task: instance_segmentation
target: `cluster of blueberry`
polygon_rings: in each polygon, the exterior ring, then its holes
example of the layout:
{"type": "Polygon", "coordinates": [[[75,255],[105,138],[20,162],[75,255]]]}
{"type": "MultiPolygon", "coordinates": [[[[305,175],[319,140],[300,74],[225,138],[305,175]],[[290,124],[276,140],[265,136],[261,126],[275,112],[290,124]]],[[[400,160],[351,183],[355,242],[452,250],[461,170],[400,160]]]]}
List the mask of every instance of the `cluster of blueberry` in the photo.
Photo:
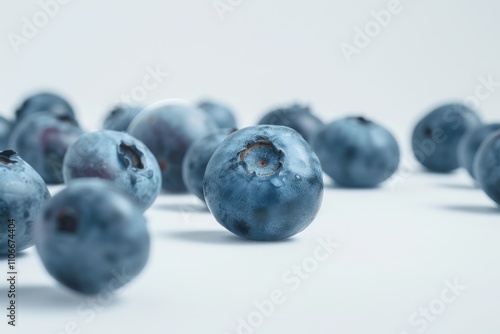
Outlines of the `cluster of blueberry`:
{"type": "MultiPolygon", "coordinates": [[[[0,254],[7,254],[7,222],[16,219],[16,240],[18,252],[35,244],[42,261],[49,273],[66,286],[81,293],[94,294],[109,287],[117,272],[127,271],[129,280],[141,272],[147,261],[149,253],[149,237],[143,212],[151,206],[162,189],[170,193],[190,192],[204,201],[217,221],[234,234],[251,240],[270,241],[288,238],[305,229],[315,218],[320,208],[323,194],[323,171],[340,186],[356,188],[375,187],[392,176],[399,167],[400,149],[394,136],[381,125],[362,117],[348,117],[325,124],[305,106],[293,105],[271,111],[256,125],[237,130],[235,117],[230,109],[218,103],[204,102],[196,106],[181,100],[162,101],[144,109],[138,106],[117,106],[104,121],[103,130],[87,133],[81,129],[70,104],[61,97],[50,93],[40,93],[27,98],[17,110],[15,123],[0,117],[0,229],[0,254]],[[64,183],[68,186],[51,199],[46,185],[64,183]]],[[[448,173],[461,165],[467,168],[491,197],[500,203],[500,130],[499,124],[481,126],[480,117],[463,105],[447,105],[433,111],[419,122],[413,134],[414,155],[429,170],[448,173]]]]}

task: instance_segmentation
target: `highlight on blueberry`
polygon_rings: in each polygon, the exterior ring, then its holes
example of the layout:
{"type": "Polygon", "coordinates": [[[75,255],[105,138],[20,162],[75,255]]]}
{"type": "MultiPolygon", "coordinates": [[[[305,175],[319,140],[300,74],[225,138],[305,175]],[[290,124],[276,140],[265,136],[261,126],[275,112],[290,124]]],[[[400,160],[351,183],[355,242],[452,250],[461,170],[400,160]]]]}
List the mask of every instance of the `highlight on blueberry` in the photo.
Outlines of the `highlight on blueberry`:
{"type": "Polygon", "coordinates": [[[149,257],[150,239],[145,219],[140,208],[136,206],[129,196],[106,181],[99,179],[81,179],[72,183],[49,201],[38,218],[35,228],[35,240],[37,250],[42,262],[49,274],[66,287],[83,294],[94,295],[104,290],[108,292],[116,290],[129,282],[143,270],[149,257]]]}
{"type": "Polygon", "coordinates": [[[214,120],[206,113],[200,109],[185,101],[176,99],[162,101],[154,104],[141,111],[139,115],[133,120],[129,127],[128,132],[133,136],[146,144],[158,161],[162,174],[162,185],[165,190],[172,193],[182,193],[187,191],[182,175],[182,163],[187,150],[194,141],[214,131],[218,128],[214,120]]]}
{"type": "Polygon", "coordinates": [[[369,188],[377,186],[391,177],[398,168],[400,160],[400,148],[394,136],[384,127],[364,117],[348,117],[332,122],[322,127],[313,139],[312,145],[321,162],[323,171],[335,181],[339,186],[357,188],[369,188]]]}
{"type": "Polygon", "coordinates": [[[39,112],[23,118],[16,126],[11,135],[9,147],[17,151],[19,155],[37,171],[48,184],[59,184],[64,182],[62,172],[63,161],[67,150],[84,132],[72,117],[60,116],[47,112],[39,112]]]}
{"type": "Polygon", "coordinates": [[[268,125],[259,125],[238,130],[227,137],[218,147],[212,156],[206,168],[204,179],[204,194],[207,206],[220,224],[233,233],[241,237],[254,240],[269,241],[286,239],[304,230],[315,218],[321,205],[323,193],[323,184],[321,164],[309,145],[298,132],[288,127],[268,125]]]}
{"type": "Polygon", "coordinates": [[[0,255],[7,255],[9,250],[8,242],[9,238],[9,221],[14,221],[14,237],[16,252],[19,252],[34,245],[33,236],[33,225],[37,217],[42,210],[45,204],[50,198],[50,194],[45,183],[39,174],[14,151],[10,150],[0,151],[0,255]]]}
{"type": "Polygon", "coordinates": [[[161,190],[161,173],[157,162],[150,150],[142,142],[126,133],[108,130],[102,130],[82,135],[68,150],[63,165],[63,175],[66,183],[70,183],[73,179],[93,177],[104,179],[111,181],[119,188],[129,193],[135,200],[138,206],[144,211],[151,206],[161,190]]]}
{"type": "Polygon", "coordinates": [[[477,113],[465,105],[459,104],[448,104],[437,108],[432,111],[420,120],[413,131],[412,138],[412,146],[413,152],[417,160],[425,167],[431,171],[442,173],[448,173],[460,167],[458,155],[458,147],[461,139],[467,132],[481,126],[481,121],[477,113]]]}

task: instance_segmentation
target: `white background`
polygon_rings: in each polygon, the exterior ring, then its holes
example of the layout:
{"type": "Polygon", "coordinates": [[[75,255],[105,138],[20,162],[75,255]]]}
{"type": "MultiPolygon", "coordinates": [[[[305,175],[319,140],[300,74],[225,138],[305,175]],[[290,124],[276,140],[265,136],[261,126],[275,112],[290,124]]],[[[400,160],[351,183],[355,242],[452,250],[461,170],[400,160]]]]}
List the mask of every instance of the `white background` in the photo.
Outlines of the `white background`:
{"type": "MultiPolygon", "coordinates": [[[[482,77],[500,81],[500,38],[499,3],[490,0],[452,1],[401,0],[402,11],[348,64],[339,47],[342,42],[353,43],[356,27],[362,28],[373,19],[370,13],[387,8],[388,1],[277,1],[244,0],[221,19],[210,0],[164,1],[120,1],[74,0],[60,7],[55,16],[16,52],[9,41],[9,34],[22,34],[23,18],[30,20],[41,8],[37,1],[0,1],[0,112],[9,117],[25,95],[43,88],[60,92],[74,104],[82,124],[89,130],[98,128],[108,109],[124,94],[130,94],[141,85],[151,67],[170,73],[156,88],[147,92],[144,104],[175,97],[194,101],[207,96],[234,106],[241,126],[253,125],[268,108],[296,101],[309,103],[325,121],[354,113],[373,118],[395,132],[403,149],[404,177],[378,190],[358,191],[326,188],[322,212],[308,229],[288,242],[263,244],[240,241],[221,228],[192,196],[162,196],[148,214],[153,240],[152,257],[144,273],[106,306],[99,304],[92,320],[78,312],[79,304],[92,302],[58,286],[44,271],[32,249],[19,259],[19,327],[7,332],[34,333],[59,333],[74,320],[82,333],[236,333],[239,317],[246,318],[255,311],[254,302],[265,300],[275,288],[284,292],[285,299],[254,333],[304,333],[379,334],[421,333],[424,325],[413,326],[408,319],[421,308],[436,304],[446,286],[443,280],[456,280],[468,288],[431,322],[425,333],[499,334],[500,282],[500,211],[461,171],[449,176],[429,175],[416,168],[408,151],[410,130],[422,113],[443,102],[462,101],[475,93],[482,77]],[[329,236],[341,246],[294,291],[282,278],[294,264],[299,265],[313,254],[319,239],[329,236]]],[[[478,106],[485,120],[499,120],[500,94],[499,86],[478,106]]],[[[5,280],[0,287],[0,310],[6,302],[5,280]]],[[[5,316],[0,316],[2,332],[7,328],[5,316]]]]}

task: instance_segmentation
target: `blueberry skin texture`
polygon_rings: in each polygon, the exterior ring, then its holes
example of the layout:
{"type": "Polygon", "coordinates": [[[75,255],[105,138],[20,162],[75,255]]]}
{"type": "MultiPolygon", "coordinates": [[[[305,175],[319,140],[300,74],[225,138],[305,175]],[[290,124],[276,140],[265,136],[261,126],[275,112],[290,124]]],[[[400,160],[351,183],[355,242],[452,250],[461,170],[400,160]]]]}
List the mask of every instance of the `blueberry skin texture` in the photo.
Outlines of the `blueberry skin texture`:
{"type": "Polygon", "coordinates": [[[389,131],[376,123],[361,117],[348,117],[333,122],[324,126],[313,139],[312,145],[321,162],[324,172],[334,180],[339,186],[353,188],[370,188],[375,187],[392,176],[399,166],[400,158],[400,150],[397,141],[389,131]]]}
{"type": "Polygon", "coordinates": [[[37,251],[47,271],[58,281],[67,287],[82,294],[95,295],[102,291],[109,292],[116,290],[129,282],[139,274],[145,266],[149,257],[150,239],[145,220],[139,207],[134,204],[130,197],[107,182],[99,179],[81,179],[73,183],[52,198],[35,224],[35,238],[37,251]]]}
{"type": "Polygon", "coordinates": [[[115,186],[129,193],[135,200],[140,208],[145,210],[151,206],[161,190],[161,173],[156,160],[148,148],[140,141],[126,133],[108,130],[103,130],[82,135],[69,149],[63,162],[63,172],[64,180],[68,185],[73,179],[94,177],[108,180],[113,182],[115,186]]]}
{"type": "Polygon", "coordinates": [[[0,117],[0,150],[3,150],[8,148],[8,143],[10,134],[13,126],[12,122],[1,116],[0,117]]]}
{"type": "Polygon", "coordinates": [[[75,114],[73,109],[69,102],[62,97],[56,94],[48,92],[42,92],[30,96],[23,101],[16,111],[16,116],[17,122],[24,118],[32,114],[39,112],[48,112],[52,113],[57,116],[62,116],[75,119],[75,114]]]}
{"type": "Polygon", "coordinates": [[[288,238],[304,230],[315,218],[320,208],[323,194],[323,182],[320,162],[311,148],[299,133],[288,127],[268,125],[260,125],[245,128],[230,134],[219,146],[208,163],[204,178],[204,193],[207,206],[218,222],[231,232],[243,238],[261,241],[274,241],[288,238]]]}
{"type": "Polygon", "coordinates": [[[17,124],[11,135],[9,146],[16,151],[37,171],[48,184],[60,184],[64,182],[62,171],[64,157],[68,149],[84,132],[79,126],[74,119],[63,116],[59,116],[46,112],[40,112],[27,117],[17,124]]]}
{"type": "Polygon", "coordinates": [[[237,128],[236,120],[233,111],[228,107],[220,103],[211,101],[203,101],[198,104],[199,108],[203,110],[209,115],[211,116],[218,126],[220,128],[237,128]]]}
{"type": "Polygon", "coordinates": [[[126,132],[128,128],[133,119],[136,117],[143,108],[144,107],[132,105],[117,105],[108,115],[104,121],[103,128],[109,130],[126,132]]]}
{"type": "Polygon", "coordinates": [[[311,109],[307,106],[296,104],[293,105],[276,109],[269,112],[260,120],[258,124],[280,125],[289,127],[295,130],[301,134],[307,142],[311,143],[313,137],[324,124],[319,118],[312,114],[311,109]]]}
{"type": "Polygon", "coordinates": [[[477,181],[479,185],[491,199],[500,205],[500,131],[496,131],[488,137],[482,144],[476,155],[474,162],[474,170],[477,181]]]}
{"type": "Polygon", "coordinates": [[[234,129],[220,129],[210,134],[195,141],[189,148],[183,161],[182,172],[184,183],[189,191],[198,197],[201,200],[205,202],[203,190],[203,181],[206,168],[211,157],[222,141],[231,133],[235,131],[234,129]]]}
{"type": "Polygon", "coordinates": [[[155,104],[142,111],[133,121],[129,127],[128,132],[133,136],[144,142],[153,153],[158,161],[162,174],[162,186],[165,191],[172,193],[185,193],[187,189],[183,181],[182,172],[182,162],[188,148],[194,141],[218,129],[214,120],[204,112],[188,103],[177,100],[155,104]]]}
{"type": "Polygon", "coordinates": [[[466,168],[470,175],[475,178],[473,167],[474,167],[474,159],[481,145],[486,138],[493,133],[500,130],[500,122],[495,124],[489,124],[481,126],[475,129],[470,131],[461,139],[458,149],[458,154],[460,165],[465,168],[466,168]]]}
{"type": "Polygon", "coordinates": [[[479,117],[472,109],[460,104],[449,104],[440,107],[432,111],[419,121],[414,130],[412,136],[412,146],[413,152],[417,160],[425,167],[429,170],[440,173],[448,173],[460,167],[458,156],[458,147],[461,139],[467,132],[481,125],[481,121],[479,117]]]}
{"type": "Polygon", "coordinates": [[[33,224],[43,207],[50,198],[50,194],[45,183],[38,173],[15,152],[11,150],[0,151],[0,255],[8,255],[8,219],[15,219],[15,236],[16,252],[19,252],[34,245],[33,236],[33,224]]]}

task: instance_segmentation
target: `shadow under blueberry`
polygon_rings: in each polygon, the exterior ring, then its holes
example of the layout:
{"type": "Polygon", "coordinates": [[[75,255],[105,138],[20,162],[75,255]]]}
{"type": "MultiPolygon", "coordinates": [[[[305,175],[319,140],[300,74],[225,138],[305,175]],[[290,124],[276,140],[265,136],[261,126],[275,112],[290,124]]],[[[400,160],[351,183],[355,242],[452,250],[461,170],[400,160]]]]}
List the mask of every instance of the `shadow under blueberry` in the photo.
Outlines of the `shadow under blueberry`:
{"type": "Polygon", "coordinates": [[[377,185],[373,187],[348,187],[340,185],[334,182],[329,182],[324,184],[324,188],[325,190],[332,189],[346,191],[366,191],[379,190],[382,188],[381,185],[377,185]]]}
{"type": "Polygon", "coordinates": [[[295,242],[295,238],[290,238],[282,240],[276,241],[257,241],[244,239],[237,236],[227,231],[213,231],[207,230],[205,231],[184,231],[165,233],[164,235],[165,237],[184,241],[208,244],[231,245],[260,245],[282,243],[288,243],[295,242]]]}
{"type": "Polygon", "coordinates": [[[442,183],[440,184],[436,184],[437,187],[449,189],[460,190],[477,190],[481,188],[479,188],[473,185],[469,184],[458,184],[446,183],[442,183]]]}
{"type": "Polygon", "coordinates": [[[209,213],[208,209],[205,205],[201,204],[159,204],[152,207],[157,209],[171,211],[175,212],[192,213],[209,213]]]}
{"type": "Polygon", "coordinates": [[[463,205],[445,205],[447,206],[442,206],[439,208],[446,210],[460,212],[464,213],[479,214],[483,214],[500,215],[500,207],[488,206],[463,205]]]}
{"type": "MultiPolygon", "coordinates": [[[[80,307],[88,307],[89,302],[95,301],[97,296],[89,296],[76,293],[69,290],[61,285],[51,286],[36,285],[24,286],[18,283],[16,290],[16,302],[21,312],[23,309],[32,311],[41,312],[63,311],[74,312],[80,307]]],[[[109,296],[107,293],[103,298],[106,303],[98,306],[109,307],[117,303],[119,300],[116,295],[109,296]]],[[[7,296],[9,288],[2,285],[0,288],[0,295],[7,296]]]]}

